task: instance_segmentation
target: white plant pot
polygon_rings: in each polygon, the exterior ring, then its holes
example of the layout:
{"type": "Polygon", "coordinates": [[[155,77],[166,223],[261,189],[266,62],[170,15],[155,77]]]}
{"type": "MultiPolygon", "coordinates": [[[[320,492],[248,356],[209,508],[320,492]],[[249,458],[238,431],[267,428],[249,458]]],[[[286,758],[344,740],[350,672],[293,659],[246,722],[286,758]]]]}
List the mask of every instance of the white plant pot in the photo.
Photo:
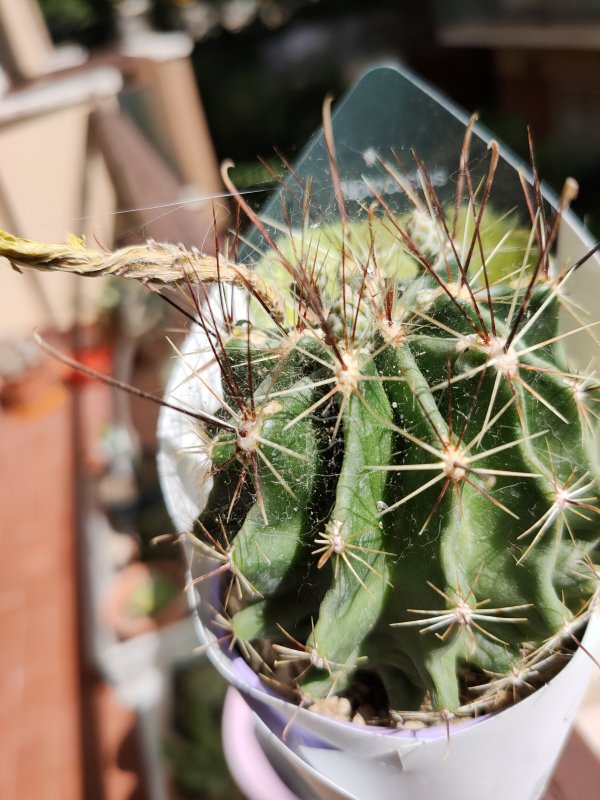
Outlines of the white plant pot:
{"type": "MultiPolygon", "coordinates": [[[[210,625],[214,608],[219,606],[219,583],[217,578],[187,589],[198,635],[214,665],[233,687],[237,688],[260,719],[259,738],[272,760],[296,776],[307,798],[356,798],[360,800],[389,797],[419,800],[534,800],[542,795],[567,736],[578,705],[596,665],[582,649],[551,682],[526,699],[497,714],[452,725],[449,741],[444,727],[415,731],[394,731],[338,722],[289,703],[265,688],[239,655],[219,645],[210,625]]],[[[194,451],[198,443],[198,429],[190,419],[165,407],[158,422],[159,469],[166,505],[178,531],[190,530],[206,502],[212,483],[206,458],[194,451]]],[[[197,380],[198,368],[210,360],[205,333],[198,329],[191,331],[182,349],[183,357],[175,363],[167,388],[168,398],[210,414],[218,409],[218,400],[197,380]]],[[[575,261],[591,248],[593,242],[574,216],[567,212],[563,218],[557,256],[559,263],[575,261]]],[[[593,258],[570,283],[571,293],[590,307],[589,280],[598,281],[600,263],[593,258]]],[[[595,610],[583,639],[587,652],[600,659],[600,618],[595,610]]],[[[221,390],[217,366],[202,372],[203,379],[215,391],[221,390]]],[[[188,547],[193,574],[203,571],[197,555],[188,547]]],[[[449,105],[445,110],[464,123],[465,117],[449,105]]],[[[590,359],[583,351],[577,361],[584,367],[590,359]]],[[[571,347],[582,347],[582,338],[572,337],[571,347]]],[[[234,302],[244,302],[240,294],[234,291],[234,302]]],[[[600,320],[600,308],[589,310],[600,320]]]]}
{"type": "MultiPolygon", "coordinates": [[[[542,797],[567,738],[577,709],[591,676],[598,671],[590,656],[580,650],[555,679],[526,699],[505,710],[464,728],[452,729],[448,740],[445,729],[430,729],[425,736],[404,737],[396,735],[386,737],[387,750],[372,756],[358,750],[334,750],[294,743],[286,746],[287,753],[270,737],[258,736],[270,758],[287,756],[286,762],[313,791],[313,796],[323,800],[352,797],[358,800],[389,797],[410,800],[503,800],[535,800],[542,797]],[[320,791],[313,776],[315,772],[329,783],[320,791]],[[331,794],[331,784],[338,788],[338,794],[331,794]]],[[[591,655],[600,656],[600,617],[597,612],[586,633],[583,644],[591,655]]]]}
{"type": "MultiPolygon", "coordinates": [[[[315,800],[385,797],[421,799],[443,797],[468,799],[523,798],[530,800],[543,796],[564,743],[593,665],[590,658],[580,651],[559,676],[540,692],[514,707],[481,722],[469,731],[451,734],[450,742],[421,740],[413,755],[399,759],[392,754],[387,760],[368,758],[336,751],[302,747],[299,752],[278,738],[232,688],[228,694],[223,716],[223,746],[232,775],[252,800],[315,800]],[[283,777],[286,786],[279,785],[283,777]]],[[[585,648],[598,654],[600,622],[597,614],[586,633],[585,648]]]]}

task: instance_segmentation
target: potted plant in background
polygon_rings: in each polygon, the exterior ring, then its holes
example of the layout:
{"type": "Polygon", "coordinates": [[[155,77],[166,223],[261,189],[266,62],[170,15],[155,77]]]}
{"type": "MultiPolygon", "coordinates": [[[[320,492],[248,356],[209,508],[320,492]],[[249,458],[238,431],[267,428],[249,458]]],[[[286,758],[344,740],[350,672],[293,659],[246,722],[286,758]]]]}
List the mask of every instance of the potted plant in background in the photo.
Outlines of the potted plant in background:
{"type": "Polygon", "coordinates": [[[117,573],[105,597],[102,610],[104,619],[121,639],[126,639],[155,630],[160,627],[177,621],[185,616],[185,606],[183,602],[180,589],[183,578],[183,571],[178,561],[136,561],[127,565],[117,573]]]}
{"type": "MultiPolygon", "coordinates": [[[[592,429],[597,378],[566,361],[562,345],[574,336],[558,329],[560,313],[581,315],[568,296],[592,245],[567,208],[576,188],[569,180],[560,198],[542,193],[536,173],[528,179],[514,160],[455,108],[401,69],[383,68],[368,73],[330,120],[327,104],[323,135],[315,137],[273,201],[259,216],[238,196],[255,229],[235,262],[153,243],[106,256],[84,247],[41,246],[4,236],[0,252],[17,264],[134,276],[153,283],[180,282],[190,304],[170,297],[195,324],[173,371],[159,429],[163,483],[173,520],[193,551],[190,595],[210,658],[259,715],[262,744],[305,796],[364,798],[402,792],[411,797],[540,797],[600,648],[596,600],[598,578],[590,556],[597,540],[598,468],[592,429]]],[[[580,333],[594,328],[583,318],[574,324],[580,333]]]]}

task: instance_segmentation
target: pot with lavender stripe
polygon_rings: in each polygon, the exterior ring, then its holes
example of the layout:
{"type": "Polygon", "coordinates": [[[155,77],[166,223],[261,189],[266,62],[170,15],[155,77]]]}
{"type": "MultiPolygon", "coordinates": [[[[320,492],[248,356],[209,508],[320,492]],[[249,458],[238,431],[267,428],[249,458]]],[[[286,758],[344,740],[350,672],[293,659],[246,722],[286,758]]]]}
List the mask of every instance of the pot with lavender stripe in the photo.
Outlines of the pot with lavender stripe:
{"type": "MultiPolygon", "coordinates": [[[[330,121],[326,105],[324,126],[265,212],[257,214],[237,196],[254,227],[245,259],[279,298],[274,306],[239,292],[208,296],[171,378],[170,395],[216,417],[200,431],[166,408],[160,424],[162,475],[171,512],[180,530],[191,530],[192,597],[201,636],[209,645],[208,654],[274,733],[270,745],[294,772],[302,762],[350,796],[468,797],[540,797],[552,771],[599,647],[595,606],[598,499],[594,403],[598,386],[593,371],[577,371],[584,332],[594,347],[593,322],[578,311],[577,283],[595,269],[588,235],[567,208],[577,188],[570,179],[558,199],[540,188],[539,180],[462,113],[404,71],[386,68],[368,73],[330,121]],[[419,110],[421,130],[402,130],[407,107],[419,110]],[[367,139],[374,129],[398,137],[390,143],[367,139]],[[399,123],[370,116],[369,100],[399,123]],[[363,131],[351,125],[355,119],[370,120],[363,131]],[[578,637],[590,619],[583,646],[578,637]]],[[[332,796],[311,786],[306,796],[332,796]]]]}

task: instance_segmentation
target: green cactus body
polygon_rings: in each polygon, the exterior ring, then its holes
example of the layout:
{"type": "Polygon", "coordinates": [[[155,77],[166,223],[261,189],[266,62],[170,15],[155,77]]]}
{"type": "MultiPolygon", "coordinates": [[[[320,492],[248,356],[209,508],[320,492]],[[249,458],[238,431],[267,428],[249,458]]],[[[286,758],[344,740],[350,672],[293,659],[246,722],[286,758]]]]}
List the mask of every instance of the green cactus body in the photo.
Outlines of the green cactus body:
{"type": "MultiPolygon", "coordinates": [[[[255,267],[259,275],[281,293],[288,317],[276,331],[263,305],[255,307],[254,326],[232,334],[225,347],[246,369],[244,404],[254,407],[249,426],[256,442],[252,469],[239,439],[221,451],[246,473],[242,492],[255,498],[231,543],[233,571],[247,581],[241,610],[233,611],[232,628],[238,641],[266,639],[274,643],[277,662],[295,666],[303,695],[315,698],[346,690],[357,668],[371,670],[383,680],[392,708],[418,708],[426,692],[436,710],[458,711],[466,705],[460,677],[467,671],[503,677],[537,652],[586,607],[594,588],[593,577],[574,573],[596,541],[597,468],[594,443],[587,416],[586,382],[568,371],[558,330],[559,283],[542,270],[532,282],[536,256],[524,228],[507,230],[498,222],[485,247],[496,256],[494,279],[482,277],[485,249],[473,266],[479,277],[469,281],[455,259],[435,250],[429,237],[427,256],[416,243],[412,253],[397,243],[398,259],[386,238],[381,262],[374,257],[378,244],[364,223],[322,232],[320,242],[289,238],[255,267]],[[299,279],[322,253],[319,276],[299,285],[299,279]],[[342,249],[352,253],[351,267],[341,276],[342,249]]],[[[423,219],[414,224],[410,215],[393,222],[399,227],[423,237],[423,219]]],[[[488,210],[488,232],[494,229],[494,215],[488,210]]]]}

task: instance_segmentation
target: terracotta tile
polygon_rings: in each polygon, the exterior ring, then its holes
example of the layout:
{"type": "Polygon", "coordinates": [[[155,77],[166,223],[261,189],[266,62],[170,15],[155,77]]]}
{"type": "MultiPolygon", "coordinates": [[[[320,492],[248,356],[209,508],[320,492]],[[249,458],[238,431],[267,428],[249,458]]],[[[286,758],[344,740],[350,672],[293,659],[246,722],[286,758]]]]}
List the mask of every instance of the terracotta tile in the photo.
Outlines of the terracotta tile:
{"type": "Polygon", "coordinates": [[[578,732],[575,730],[568,741],[549,788],[544,800],[598,800],[598,787],[600,787],[600,762],[588,747],[578,732]]]}

